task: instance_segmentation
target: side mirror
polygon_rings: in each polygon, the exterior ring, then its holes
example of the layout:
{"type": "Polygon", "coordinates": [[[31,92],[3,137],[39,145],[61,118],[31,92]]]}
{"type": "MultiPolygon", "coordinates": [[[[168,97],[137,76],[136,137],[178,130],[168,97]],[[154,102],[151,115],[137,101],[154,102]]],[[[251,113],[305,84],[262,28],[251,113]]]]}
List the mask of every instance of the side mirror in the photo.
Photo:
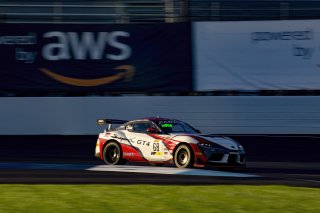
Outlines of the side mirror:
{"type": "Polygon", "coordinates": [[[197,129],[195,130],[197,134],[198,132],[200,135],[201,131],[197,129]]]}
{"type": "Polygon", "coordinates": [[[158,129],[152,127],[148,127],[150,128],[147,128],[147,132],[150,133],[157,133],[155,134],[159,133],[158,129]]]}
{"type": "Polygon", "coordinates": [[[133,126],[131,125],[127,125],[125,128],[127,131],[132,132],[133,130],[133,126]]]}

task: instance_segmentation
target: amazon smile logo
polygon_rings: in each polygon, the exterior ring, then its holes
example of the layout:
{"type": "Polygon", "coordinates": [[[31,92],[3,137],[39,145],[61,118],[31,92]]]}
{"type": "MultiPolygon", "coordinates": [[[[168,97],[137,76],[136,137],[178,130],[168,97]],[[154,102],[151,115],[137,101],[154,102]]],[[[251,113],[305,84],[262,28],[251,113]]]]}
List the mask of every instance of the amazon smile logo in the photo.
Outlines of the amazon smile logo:
{"type": "Polygon", "coordinates": [[[46,75],[55,80],[62,83],[74,86],[86,87],[90,87],[103,85],[112,83],[118,80],[131,81],[134,76],[135,72],[135,70],[134,66],[130,65],[122,65],[114,68],[116,70],[120,70],[120,72],[116,74],[113,75],[100,78],[92,79],[82,79],[74,78],[58,74],[46,68],[40,68],[39,70],[46,75]]]}
{"type": "MultiPolygon", "coordinates": [[[[116,31],[88,32],[73,32],[51,31],[43,33],[43,38],[46,42],[42,49],[41,54],[44,60],[51,61],[61,61],[76,60],[79,62],[89,60],[107,60],[119,63],[130,58],[132,54],[132,50],[129,44],[131,36],[129,32],[114,30],[116,31]]],[[[92,79],[81,79],[63,75],[56,71],[58,70],[50,70],[44,67],[39,68],[40,71],[47,76],[61,83],[81,87],[93,87],[112,83],[116,81],[130,81],[135,74],[135,68],[131,65],[122,65],[112,68],[118,71],[114,74],[100,78],[92,79]]]]}

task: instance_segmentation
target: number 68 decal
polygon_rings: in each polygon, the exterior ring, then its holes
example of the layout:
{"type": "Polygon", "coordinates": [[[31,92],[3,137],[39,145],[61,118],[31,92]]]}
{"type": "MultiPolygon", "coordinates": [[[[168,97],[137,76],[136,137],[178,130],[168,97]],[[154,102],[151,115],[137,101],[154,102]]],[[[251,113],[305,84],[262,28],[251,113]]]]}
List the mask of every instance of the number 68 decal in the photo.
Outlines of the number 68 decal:
{"type": "Polygon", "coordinates": [[[159,143],[153,143],[153,151],[159,151],[159,143]]]}

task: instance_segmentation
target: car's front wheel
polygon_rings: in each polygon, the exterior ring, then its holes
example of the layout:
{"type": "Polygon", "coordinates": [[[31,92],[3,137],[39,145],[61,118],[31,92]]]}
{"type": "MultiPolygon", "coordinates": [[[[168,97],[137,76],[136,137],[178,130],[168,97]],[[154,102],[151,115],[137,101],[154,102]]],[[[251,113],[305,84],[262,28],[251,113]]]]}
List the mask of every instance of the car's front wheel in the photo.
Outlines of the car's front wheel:
{"type": "Polygon", "coordinates": [[[122,157],[122,155],[120,147],[118,143],[114,142],[110,142],[104,147],[103,152],[103,158],[105,163],[109,165],[115,165],[124,164],[125,162],[125,161],[122,157]]]}
{"type": "Polygon", "coordinates": [[[181,144],[176,150],[174,156],[174,163],[176,167],[180,168],[184,168],[193,167],[194,163],[194,156],[192,151],[190,147],[184,144],[181,144]]]}

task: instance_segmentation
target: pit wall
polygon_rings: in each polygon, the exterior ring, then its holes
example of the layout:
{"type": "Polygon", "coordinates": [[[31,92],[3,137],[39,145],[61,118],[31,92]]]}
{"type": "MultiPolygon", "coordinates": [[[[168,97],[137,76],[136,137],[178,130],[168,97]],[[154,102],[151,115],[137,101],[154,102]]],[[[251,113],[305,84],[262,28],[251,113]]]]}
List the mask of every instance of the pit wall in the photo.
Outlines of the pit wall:
{"type": "Polygon", "coordinates": [[[103,130],[103,127],[96,125],[96,118],[132,119],[155,116],[180,119],[187,122],[204,133],[223,134],[320,134],[320,97],[314,96],[187,96],[122,96],[120,97],[21,97],[0,98],[0,135],[94,135],[103,130]]]}

